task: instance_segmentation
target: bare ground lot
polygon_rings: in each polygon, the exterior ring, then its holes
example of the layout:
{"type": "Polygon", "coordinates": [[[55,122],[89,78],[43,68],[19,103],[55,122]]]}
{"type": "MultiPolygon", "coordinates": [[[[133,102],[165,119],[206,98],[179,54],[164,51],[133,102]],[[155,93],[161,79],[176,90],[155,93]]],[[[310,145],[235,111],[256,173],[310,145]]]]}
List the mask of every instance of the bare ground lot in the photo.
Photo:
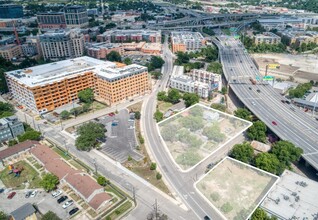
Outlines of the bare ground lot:
{"type": "Polygon", "coordinates": [[[158,124],[161,136],[164,141],[168,151],[175,162],[182,170],[187,171],[197,165],[201,161],[236,136],[240,134],[249,127],[251,123],[221,112],[215,110],[199,104],[197,104],[163,121],[158,124]]]}
{"type": "Polygon", "coordinates": [[[227,219],[243,220],[247,219],[268,192],[278,178],[275,176],[235,160],[227,157],[211,170],[209,173],[196,183],[196,187],[202,196],[207,200],[227,219]]]}

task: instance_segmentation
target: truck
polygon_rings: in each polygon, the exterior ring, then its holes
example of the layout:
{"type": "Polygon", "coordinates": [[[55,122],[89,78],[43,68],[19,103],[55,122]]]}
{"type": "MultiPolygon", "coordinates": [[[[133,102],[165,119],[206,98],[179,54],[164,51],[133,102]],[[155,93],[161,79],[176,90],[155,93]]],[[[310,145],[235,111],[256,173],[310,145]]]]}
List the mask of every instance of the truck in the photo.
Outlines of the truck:
{"type": "Polygon", "coordinates": [[[256,84],[256,80],[251,77],[249,79],[254,86],[256,84]]]}

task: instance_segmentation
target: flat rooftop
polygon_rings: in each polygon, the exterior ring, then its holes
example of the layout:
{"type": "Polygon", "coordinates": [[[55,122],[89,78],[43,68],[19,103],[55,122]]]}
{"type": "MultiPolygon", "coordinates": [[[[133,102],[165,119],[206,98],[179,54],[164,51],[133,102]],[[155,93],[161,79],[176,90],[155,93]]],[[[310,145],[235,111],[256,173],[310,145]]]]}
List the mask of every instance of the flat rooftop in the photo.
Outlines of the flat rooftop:
{"type": "Polygon", "coordinates": [[[262,203],[261,206],[264,210],[280,219],[286,220],[291,219],[313,219],[317,218],[318,212],[318,204],[317,200],[318,196],[318,183],[305,177],[299,175],[291,171],[285,170],[276,185],[272,188],[267,196],[262,203]]]}
{"type": "Polygon", "coordinates": [[[195,183],[196,189],[199,193],[211,206],[214,209],[222,215],[224,219],[232,219],[243,220],[248,219],[266,196],[279,177],[229,157],[226,157],[211,169],[211,170],[195,183]]]}
{"type": "Polygon", "coordinates": [[[72,77],[75,75],[87,72],[87,71],[92,70],[92,71],[99,65],[103,65],[103,67],[113,67],[113,68],[117,65],[108,61],[104,61],[85,56],[82,57],[60,61],[56,62],[23,69],[11,71],[6,73],[8,77],[12,77],[20,83],[30,87],[40,86],[68,77],[72,77]]]}
{"type": "Polygon", "coordinates": [[[182,43],[184,43],[188,41],[200,41],[204,39],[200,32],[171,32],[171,35],[173,43],[177,44],[182,43]]]}

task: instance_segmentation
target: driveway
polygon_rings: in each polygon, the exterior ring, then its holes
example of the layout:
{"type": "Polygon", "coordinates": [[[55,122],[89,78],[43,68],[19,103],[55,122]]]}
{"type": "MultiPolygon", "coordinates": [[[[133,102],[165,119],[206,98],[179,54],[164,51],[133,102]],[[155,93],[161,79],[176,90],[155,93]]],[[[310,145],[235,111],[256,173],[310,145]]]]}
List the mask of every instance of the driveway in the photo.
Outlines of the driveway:
{"type": "Polygon", "coordinates": [[[135,126],[134,120],[131,120],[129,113],[127,109],[122,109],[124,110],[120,110],[118,114],[114,116],[106,116],[98,119],[100,123],[104,124],[107,130],[107,139],[105,143],[101,145],[102,149],[101,151],[115,160],[121,163],[125,162],[128,158],[129,155],[136,161],[143,159],[143,155],[139,154],[136,150],[135,126]]]}

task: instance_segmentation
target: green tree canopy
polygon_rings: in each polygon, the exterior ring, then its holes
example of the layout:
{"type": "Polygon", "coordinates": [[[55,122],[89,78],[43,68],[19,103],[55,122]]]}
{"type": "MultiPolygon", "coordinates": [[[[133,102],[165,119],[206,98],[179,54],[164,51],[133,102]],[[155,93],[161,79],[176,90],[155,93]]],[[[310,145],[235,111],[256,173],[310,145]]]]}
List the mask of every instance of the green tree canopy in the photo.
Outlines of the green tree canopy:
{"type": "Polygon", "coordinates": [[[54,212],[50,211],[47,212],[47,213],[42,216],[41,220],[63,220],[59,218],[54,212]]]}
{"type": "Polygon", "coordinates": [[[256,140],[264,143],[266,140],[266,134],[267,128],[264,122],[260,121],[255,121],[252,126],[247,130],[247,136],[252,140],[256,140]]]}
{"type": "Polygon", "coordinates": [[[111,182],[108,180],[103,176],[98,176],[97,180],[98,184],[102,185],[100,186],[105,186],[111,182]]]}
{"type": "Polygon", "coordinates": [[[32,129],[32,130],[27,131],[23,134],[18,136],[17,139],[18,137],[19,142],[23,142],[27,140],[40,140],[41,136],[41,133],[32,129]]]}
{"type": "Polygon", "coordinates": [[[167,101],[167,96],[165,91],[161,91],[157,93],[157,97],[158,101],[167,101]]]}
{"type": "Polygon", "coordinates": [[[66,111],[68,110],[63,110],[60,114],[61,119],[63,119],[64,120],[69,118],[70,116],[70,112],[66,111]]]}
{"type": "Polygon", "coordinates": [[[0,102],[0,118],[12,116],[13,115],[15,110],[14,109],[14,108],[10,103],[0,102]]]}
{"type": "Polygon", "coordinates": [[[76,139],[75,144],[78,150],[88,151],[97,146],[97,140],[105,138],[105,134],[106,130],[103,124],[93,122],[89,122],[77,128],[76,133],[77,131],[78,136],[76,139]]]}
{"type": "Polygon", "coordinates": [[[274,144],[273,145],[271,152],[271,153],[276,155],[276,156],[282,164],[283,163],[286,167],[290,167],[291,163],[299,160],[303,151],[301,148],[297,147],[292,143],[288,141],[279,141],[274,144]]]}
{"type": "Polygon", "coordinates": [[[152,65],[154,69],[161,68],[165,62],[160,56],[152,56],[151,59],[151,65],[152,65]]]}
{"type": "Polygon", "coordinates": [[[55,175],[50,173],[46,173],[43,177],[40,183],[40,184],[46,191],[50,191],[55,189],[59,182],[59,178],[55,175]]]}
{"type": "Polygon", "coordinates": [[[269,217],[266,212],[262,209],[261,208],[257,208],[254,212],[251,217],[251,220],[275,220],[278,218],[274,217],[269,217]]]}
{"type": "Polygon", "coordinates": [[[279,175],[283,170],[282,166],[281,166],[280,162],[276,156],[276,155],[269,153],[265,152],[267,153],[261,153],[256,156],[255,161],[255,166],[261,169],[271,173],[279,175]]]}
{"type": "Polygon", "coordinates": [[[123,62],[127,65],[128,65],[132,64],[132,60],[128,57],[124,58],[123,62]]]}
{"type": "Polygon", "coordinates": [[[179,102],[181,97],[181,96],[178,90],[173,88],[174,89],[169,89],[167,97],[167,101],[168,101],[173,104],[175,104],[179,102]]]}
{"type": "Polygon", "coordinates": [[[181,65],[187,63],[189,63],[190,59],[190,57],[187,53],[181,52],[177,52],[177,58],[175,62],[176,65],[181,65]]]}
{"type": "Polygon", "coordinates": [[[234,146],[231,152],[230,156],[245,163],[251,163],[254,157],[254,151],[250,143],[245,142],[247,143],[239,144],[234,145],[234,146]]]}
{"type": "Polygon", "coordinates": [[[234,111],[234,115],[237,117],[247,120],[250,120],[251,116],[251,112],[248,110],[244,108],[238,108],[238,109],[234,111]]]}
{"type": "Polygon", "coordinates": [[[139,120],[141,117],[141,115],[140,111],[136,111],[135,114],[135,119],[139,120]]]}
{"type": "Polygon", "coordinates": [[[200,98],[197,94],[193,93],[186,93],[183,95],[183,99],[185,102],[186,107],[189,107],[199,102],[200,98]]]}
{"type": "Polygon", "coordinates": [[[210,107],[217,110],[224,112],[226,111],[226,106],[222,104],[216,103],[212,103],[210,107]]]}
{"type": "Polygon", "coordinates": [[[208,65],[207,70],[207,71],[212,72],[217,74],[221,74],[223,73],[222,64],[216,61],[214,62],[212,62],[208,65]]]}
{"type": "Polygon", "coordinates": [[[163,118],[163,113],[161,112],[157,109],[155,113],[154,114],[154,119],[157,121],[155,122],[160,122],[163,118]]]}
{"type": "Polygon", "coordinates": [[[112,51],[106,55],[106,59],[109,61],[116,62],[121,62],[122,60],[121,55],[116,51],[112,51]]]}
{"type": "Polygon", "coordinates": [[[78,93],[78,97],[80,100],[81,101],[85,103],[92,103],[94,99],[94,93],[93,89],[89,88],[83,90],[79,92],[78,93]]]}
{"type": "Polygon", "coordinates": [[[221,131],[218,123],[214,123],[210,126],[208,126],[204,127],[202,134],[206,136],[209,140],[213,140],[215,142],[219,143],[223,141],[226,137],[221,131]]]}

